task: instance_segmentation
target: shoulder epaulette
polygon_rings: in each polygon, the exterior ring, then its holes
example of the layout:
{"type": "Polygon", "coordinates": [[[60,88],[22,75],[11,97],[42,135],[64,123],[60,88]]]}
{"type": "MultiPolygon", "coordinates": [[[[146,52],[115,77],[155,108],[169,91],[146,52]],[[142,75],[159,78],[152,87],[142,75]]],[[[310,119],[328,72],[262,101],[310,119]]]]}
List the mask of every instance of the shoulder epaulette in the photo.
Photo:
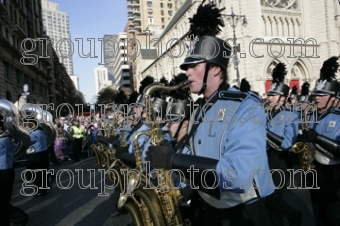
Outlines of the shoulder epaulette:
{"type": "Polygon", "coordinates": [[[340,109],[338,108],[332,108],[331,111],[331,113],[335,114],[340,115],[340,109]]]}
{"type": "Polygon", "coordinates": [[[248,93],[236,91],[227,91],[223,90],[218,93],[218,95],[219,99],[228,100],[237,101],[241,102],[250,94],[248,93]]]}

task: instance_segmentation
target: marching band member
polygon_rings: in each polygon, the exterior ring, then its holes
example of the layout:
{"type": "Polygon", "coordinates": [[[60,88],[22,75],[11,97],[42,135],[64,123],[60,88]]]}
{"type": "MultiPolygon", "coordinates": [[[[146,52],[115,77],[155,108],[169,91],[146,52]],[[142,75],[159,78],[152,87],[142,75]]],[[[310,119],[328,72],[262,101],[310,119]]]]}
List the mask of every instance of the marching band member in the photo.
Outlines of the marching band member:
{"type": "Polygon", "coordinates": [[[310,96],[310,92],[309,90],[310,84],[307,82],[303,83],[303,84],[301,88],[301,94],[299,102],[300,103],[300,107],[302,111],[310,104],[312,104],[313,100],[311,99],[313,99],[311,95],[310,96]]]}
{"type": "Polygon", "coordinates": [[[334,108],[339,108],[340,106],[340,86],[337,92],[336,97],[336,98],[333,105],[334,108]]]}
{"type": "Polygon", "coordinates": [[[315,218],[316,218],[317,225],[339,225],[340,219],[340,202],[339,198],[340,178],[340,128],[339,117],[340,113],[338,109],[332,108],[339,88],[339,84],[334,77],[339,65],[337,61],[339,57],[332,57],[325,61],[320,71],[320,79],[317,80],[315,88],[312,93],[317,110],[317,114],[311,116],[310,122],[319,122],[317,123],[309,123],[309,130],[303,130],[303,138],[305,142],[313,144],[314,154],[314,163],[317,174],[317,184],[320,189],[310,189],[315,218]]]}
{"type": "MultiPolygon", "coordinates": [[[[192,100],[190,94],[189,88],[183,90],[178,90],[170,91],[170,95],[171,99],[169,101],[166,117],[167,123],[168,128],[169,126],[169,133],[173,140],[174,145],[177,145],[187,133],[190,116],[190,105],[192,100]]],[[[186,73],[181,73],[173,77],[170,83],[171,86],[176,86],[182,82],[187,80],[186,73]]]]}
{"type": "Polygon", "coordinates": [[[292,112],[291,109],[284,108],[287,98],[289,90],[289,86],[283,83],[285,75],[287,74],[285,64],[279,63],[272,72],[273,82],[270,89],[267,93],[268,99],[271,105],[270,110],[266,113],[268,114],[267,131],[267,137],[268,141],[267,146],[267,151],[270,170],[275,170],[279,169],[283,171],[285,177],[283,187],[281,183],[282,179],[282,175],[277,172],[272,174],[274,183],[276,187],[275,192],[266,198],[266,204],[269,217],[273,225],[284,225],[283,218],[287,218],[291,226],[292,225],[300,225],[302,220],[301,212],[293,208],[286,203],[283,198],[284,191],[286,190],[289,179],[289,175],[287,170],[291,165],[291,160],[290,151],[297,138],[299,126],[298,122],[299,116],[296,112],[292,112]]]}
{"type": "MultiPolygon", "coordinates": [[[[19,225],[26,225],[29,219],[28,215],[22,210],[17,207],[13,206],[10,202],[11,200],[15,177],[15,171],[13,166],[14,160],[14,154],[16,148],[13,141],[13,134],[10,134],[6,129],[4,125],[4,116],[0,113],[0,185],[0,225],[8,226],[12,223],[19,225]]],[[[19,136],[15,138],[20,139],[19,136]]]]}
{"type": "Polygon", "coordinates": [[[293,86],[292,90],[289,97],[289,101],[287,102],[292,106],[289,108],[293,109],[295,105],[296,106],[298,103],[298,88],[295,86],[293,86]]]}
{"type": "Polygon", "coordinates": [[[267,218],[265,207],[264,198],[274,191],[268,185],[267,177],[269,170],[265,148],[266,131],[265,126],[266,115],[262,107],[254,109],[253,114],[254,119],[261,121],[263,123],[256,123],[249,118],[249,108],[257,104],[262,105],[259,97],[251,93],[243,93],[227,84],[228,77],[226,73],[229,59],[231,47],[220,39],[214,36],[221,30],[217,27],[222,23],[220,10],[216,9],[214,4],[210,3],[206,6],[200,5],[196,13],[191,20],[191,34],[197,37],[194,47],[180,67],[186,72],[190,86],[191,93],[202,94],[204,98],[200,100],[199,108],[193,115],[189,125],[190,131],[187,137],[190,138],[191,149],[192,155],[179,154],[172,148],[165,146],[150,146],[146,159],[154,168],[177,169],[181,170],[190,182],[193,189],[198,189],[199,199],[191,199],[192,215],[191,219],[192,225],[265,225],[267,218]],[[259,170],[264,173],[254,175],[252,180],[248,179],[254,170],[259,170]],[[193,166],[198,172],[190,176],[190,170],[193,166]],[[217,43],[220,51],[215,53],[217,43]],[[205,173],[209,170],[216,173],[205,173]],[[213,118],[218,119],[212,123],[213,118]],[[219,114],[215,117],[216,110],[219,114]],[[227,105],[232,106],[228,110],[227,105]]]}
{"type": "MultiPolygon", "coordinates": [[[[39,107],[33,106],[25,109],[26,117],[24,118],[26,127],[30,130],[29,134],[31,139],[31,143],[29,148],[27,151],[27,162],[26,169],[33,170],[35,174],[35,179],[33,182],[38,188],[38,192],[34,195],[35,197],[44,196],[48,194],[51,188],[51,186],[49,178],[46,174],[49,169],[49,161],[48,140],[48,136],[47,131],[45,131],[38,120],[42,116],[38,116],[42,111],[39,107]],[[46,183],[44,183],[47,178],[47,186],[45,189],[46,183]]],[[[32,176],[34,177],[32,173],[28,173],[28,180],[31,180],[32,176]]]]}

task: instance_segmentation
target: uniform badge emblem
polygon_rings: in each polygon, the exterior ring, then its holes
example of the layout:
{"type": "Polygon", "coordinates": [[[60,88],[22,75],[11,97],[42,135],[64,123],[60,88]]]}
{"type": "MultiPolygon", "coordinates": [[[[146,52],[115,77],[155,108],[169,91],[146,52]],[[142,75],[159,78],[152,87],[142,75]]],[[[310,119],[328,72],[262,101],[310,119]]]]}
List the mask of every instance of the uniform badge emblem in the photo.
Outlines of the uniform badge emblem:
{"type": "Polygon", "coordinates": [[[330,127],[334,128],[336,124],[336,121],[330,121],[329,123],[329,127],[330,127]]]}
{"type": "Polygon", "coordinates": [[[270,88],[270,90],[274,90],[276,87],[276,83],[273,83],[270,88]]]}
{"type": "Polygon", "coordinates": [[[284,117],[284,115],[281,115],[279,119],[281,121],[283,121],[284,117]]]}
{"type": "Polygon", "coordinates": [[[316,90],[322,90],[324,88],[327,81],[328,80],[321,81],[321,80],[317,82],[316,86],[316,90]]]}
{"type": "Polygon", "coordinates": [[[224,120],[225,112],[226,109],[220,109],[218,113],[218,121],[220,121],[220,122],[224,120]]]}

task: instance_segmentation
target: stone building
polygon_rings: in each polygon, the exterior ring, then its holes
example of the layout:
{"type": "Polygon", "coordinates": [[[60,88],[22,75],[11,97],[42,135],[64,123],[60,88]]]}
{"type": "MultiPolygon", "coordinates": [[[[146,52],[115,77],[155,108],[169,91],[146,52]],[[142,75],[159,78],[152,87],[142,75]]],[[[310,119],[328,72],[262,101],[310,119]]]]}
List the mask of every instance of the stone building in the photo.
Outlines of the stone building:
{"type": "MultiPolygon", "coordinates": [[[[235,85],[243,78],[247,78],[251,85],[253,90],[264,94],[270,87],[272,70],[278,62],[286,63],[288,72],[285,82],[291,86],[296,85],[300,88],[304,81],[309,81],[314,88],[315,82],[319,76],[319,72],[324,60],[332,56],[339,55],[339,17],[340,13],[339,2],[335,0],[283,0],[279,1],[261,0],[248,0],[242,1],[234,0],[226,1],[214,0],[220,8],[226,7],[223,12],[225,25],[219,37],[227,41],[230,45],[234,45],[233,40],[234,36],[238,52],[230,60],[228,71],[230,85],[235,85]],[[229,15],[233,13],[237,15],[244,15],[248,26],[243,26],[243,18],[239,19],[234,28],[229,15]],[[239,80],[237,80],[237,70],[239,75],[239,80]]],[[[186,39],[186,35],[189,29],[189,23],[188,18],[192,17],[201,1],[197,0],[186,0],[175,13],[165,28],[162,34],[158,37],[158,41],[152,48],[158,51],[158,57],[142,71],[135,76],[137,86],[146,75],[156,75],[160,77],[164,76],[170,79],[173,74],[177,74],[182,71],[178,67],[184,59],[187,53],[189,43],[186,39]]]]}
{"type": "Polygon", "coordinates": [[[8,0],[4,1],[0,1],[0,98],[15,102],[18,100],[18,96],[23,93],[23,87],[26,83],[29,88],[28,102],[36,104],[53,104],[54,108],[63,103],[69,103],[73,105],[81,100],[85,103],[83,99],[82,94],[77,91],[64,66],[59,62],[58,57],[51,44],[48,37],[43,32],[41,9],[41,4],[40,0],[23,0],[11,1],[8,0]]]}

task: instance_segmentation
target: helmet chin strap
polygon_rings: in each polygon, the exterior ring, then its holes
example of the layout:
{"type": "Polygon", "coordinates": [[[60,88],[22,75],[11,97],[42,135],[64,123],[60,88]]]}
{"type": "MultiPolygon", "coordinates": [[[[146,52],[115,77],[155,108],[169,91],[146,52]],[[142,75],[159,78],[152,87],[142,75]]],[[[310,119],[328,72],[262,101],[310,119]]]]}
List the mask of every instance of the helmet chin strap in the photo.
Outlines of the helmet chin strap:
{"type": "Polygon", "coordinates": [[[203,80],[202,87],[199,93],[199,94],[203,94],[207,87],[207,80],[208,74],[210,67],[210,63],[208,62],[206,62],[206,66],[204,75],[203,80]]]}
{"type": "MultiPolygon", "coordinates": [[[[326,105],[322,108],[319,109],[321,110],[325,110],[327,107],[332,97],[332,94],[328,99],[326,105]]],[[[333,106],[333,103],[332,106],[330,108],[334,107],[333,106]]]]}

